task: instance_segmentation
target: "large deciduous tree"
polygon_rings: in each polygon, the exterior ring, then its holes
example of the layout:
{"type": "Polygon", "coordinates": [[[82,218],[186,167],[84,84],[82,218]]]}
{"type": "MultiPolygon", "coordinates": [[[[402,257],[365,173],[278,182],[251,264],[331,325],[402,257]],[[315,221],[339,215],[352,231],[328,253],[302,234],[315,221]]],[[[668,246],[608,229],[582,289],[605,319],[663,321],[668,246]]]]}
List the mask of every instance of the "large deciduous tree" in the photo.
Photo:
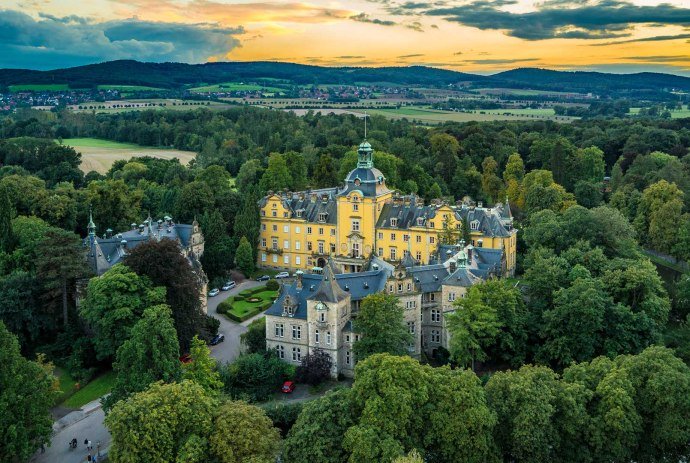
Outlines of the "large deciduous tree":
{"type": "Polygon", "coordinates": [[[165,302],[165,287],[154,287],[146,276],[141,277],[123,264],[117,264],[100,277],[91,279],[86,290],[86,296],[80,306],[80,315],[89,323],[95,334],[93,341],[98,358],[102,360],[113,357],[118,349],[129,337],[131,329],[142,315],[145,308],[165,302]]]}
{"type": "Polygon", "coordinates": [[[330,377],[333,362],[331,356],[326,352],[321,349],[316,349],[303,357],[301,363],[296,370],[296,380],[303,383],[314,385],[316,385],[326,380],[330,377]]]}
{"type": "Polygon", "coordinates": [[[6,189],[4,186],[0,186],[0,252],[10,253],[14,246],[14,236],[11,223],[14,213],[14,211],[6,189]]]}
{"type": "Polygon", "coordinates": [[[0,463],[14,463],[18,461],[26,461],[41,446],[49,443],[52,435],[52,419],[50,411],[57,393],[57,385],[52,373],[52,366],[43,362],[40,356],[37,362],[27,360],[21,356],[17,338],[5,328],[4,322],[0,321],[0,434],[0,463]]]}
{"type": "Polygon", "coordinates": [[[380,353],[387,353],[395,355],[406,355],[408,346],[412,341],[412,337],[404,323],[404,310],[395,294],[377,293],[365,297],[362,301],[355,324],[355,329],[362,337],[354,343],[354,352],[357,359],[362,360],[373,354],[380,353]]]}
{"type": "Polygon", "coordinates": [[[159,241],[151,240],[136,247],[125,257],[124,263],[139,275],[148,277],[155,286],[166,286],[166,301],[171,310],[181,350],[186,351],[189,347],[192,337],[196,334],[205,334],[206,321],[201,302],[201,282],[200,277],[194,270],[187,259],[182,255],[178,243],[169,239],[163,239],[159,241]]]}
{"type": "Polygon", "coordinates": [[[116,376],[114,388],[104,402],[104,409],[109,410],[119,401],[125,399],[135,393],[143,391],[151,384],[157,381],[172,382],[178,380],[181,374],[179,356],[179,347],[169,307],[165,305],[157,305],[146,309],[142,317],[132,328],[130,337],[117,349],[116,360],[113,366],[116,376]]]}
{"type": "Polygon", "coordinates": [[[218,392],[223,388],[223,384],[218,373],[215,359],[210,356],[210,350],[204,341],[195,336],[192,341],[190,352],[191,361],[182,365],[182,380],[190,380],[200,385],[209,393],[214,393],[218,392]]]}

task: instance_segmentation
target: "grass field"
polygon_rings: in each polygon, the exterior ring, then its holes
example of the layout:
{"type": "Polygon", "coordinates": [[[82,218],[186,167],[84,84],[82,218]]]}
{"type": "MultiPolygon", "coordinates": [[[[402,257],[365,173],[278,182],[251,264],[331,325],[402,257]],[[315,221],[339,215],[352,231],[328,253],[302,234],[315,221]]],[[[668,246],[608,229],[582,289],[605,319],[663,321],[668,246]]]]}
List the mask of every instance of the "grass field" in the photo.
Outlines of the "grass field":
{"type": "Polygon", "coordinates": [[[62,405],[66,407],[76,409],[80,408],[86,404],[99,398],[111,391],[115,381],[115,372],[109,371],[92,380],[66,400],[62,405]]]}
{"type": "Polygon", "coordinates": [[[554,95],[560,96],[571,95],[583,95],[578,93],[572,92],[546,91],[541,90],[523,89],[501,88],[484,88],[482,89],[478,89],[478,92],[482,94],[491,94],[498,95],[502,94],[520,96],[531,96],[554,95]]]}
{"type": "Polygon", "coordinates": [[[215,110],[229,109],[232,105],[215,101],[206,101],[171,99],[126,99],[124,100],[111,100],[103,102],[85,102],[78,105],[70,105],[67,107],[76,112],[80,112],[84,111],[102,113],[116,113],[149,110],[192,110],[200,108],[215,110]]]}
{"type": "Polygon", "coordinates": [[[150,87],[146,86],[126,85],[98,85],[98,90],[117,90],[123,92],[143,91],[152,90],[160,90],[160,88],[150,87]]]}
{"type": "MultiPolygon", "coordinates": [[[[367,110],[367,114],[378,115],[382,115],[391,119],[399,119],[406,118],[429,124],[436,124],[448,121],[460,122],[477,121],[514,120],[527,120],[535,118],[554,120],[565,122],[571,121],[575,118],[567,117],[556,117],[551,109],[535,110],[513,110],[507,109],[503,110],[477,111],[469,113],[437,110],[427,108],[411,107],[404,107],[397,109],[371,109],[367,110]]],[[[351,112],[364,112],[359,110],[351,110],[351,112]]]]}
{"type": "MultiPolygon", "coordinates": [[[[682,108],[684,109],[670,111],[671,113],[671,118],[673,119],[684,118],[689,118],[690,116],[690,108],[686,107],[682,108]]],[[[635,115],[639,114],[641,108],[630,108],[630,113],[631,115],[635,115]]]]}
{"type": "Polygon", "coordinates": [[[264,86],[252,84],[248,84],[227,82],[228,83],[221,83],[212,85],[190,88],[189,90],[193,92],[212,92],[235,91],[262,91],[278,93],[283,92],[285,90],[277,87],[264,86]]]}
{"type": "Polygon", "coordinates": [[[102,174],[106,173],[115,161],[140,156],[149,156],[164,159],[169,159],[178,158],[181,164],[185,165],[195,157],[197,153],[170,149],[163,149],[147,147],[143,147],[135,144],[117,142],[92,138],[73,138],[63,140],[64,145],[73,147],[82,154],[82,163],[81,168],[83,172],[95,171],[102,174]]]}
{"type": "Polygon", "coordinates": [[[31,91],[56,91],[69,90],[68,84],[23,84],[19,85],[10,85],[8,89],[12,92],[31,91]]]}

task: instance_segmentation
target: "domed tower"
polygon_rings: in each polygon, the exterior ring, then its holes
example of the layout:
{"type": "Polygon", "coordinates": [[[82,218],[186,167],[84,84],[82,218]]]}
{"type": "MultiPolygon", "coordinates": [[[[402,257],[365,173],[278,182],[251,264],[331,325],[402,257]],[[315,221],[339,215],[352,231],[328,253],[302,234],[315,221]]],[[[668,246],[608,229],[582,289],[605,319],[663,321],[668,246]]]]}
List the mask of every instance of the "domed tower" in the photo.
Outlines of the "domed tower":
{"type": "Polygon", "coordinates": [[[338,217],[339,243],[338,256],[352,259],[351,263],[346,261],[344,268],[347,271],[358,271],[364,263],[364,257],[376,250],[375,241],[376,241],[375,226],[384,203],[392,197],[393,193],[387,186],[385,177],[381,171],[374,167],[373,150],[369,142],[365,140],[359,145],[357,152],[358,159],[356,167],[349,173],[345,180],[345,186],[338,193],[338,217]]]}

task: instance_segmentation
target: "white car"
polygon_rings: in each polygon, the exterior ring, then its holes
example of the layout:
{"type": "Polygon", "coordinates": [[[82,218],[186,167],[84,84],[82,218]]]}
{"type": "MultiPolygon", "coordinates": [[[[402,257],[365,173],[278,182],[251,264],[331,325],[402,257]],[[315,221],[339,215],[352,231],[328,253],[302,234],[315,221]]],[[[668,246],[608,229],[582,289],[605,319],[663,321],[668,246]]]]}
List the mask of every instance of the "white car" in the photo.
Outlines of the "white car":
{"type": "Polygon", "coordinates": [[[212,289],[211,289],[208,294],[209,297],[214,297],[218,295],[220,291],[216,288],[212,289]]]}
{"type": "Polygon", "coordinates": [[[290,276],[288,272],[281,272],[277,274],[276,274],[274,278],[276,279],[280,279],[289,278],[289,276],[290,276]]]}
{"type": "Polygon", "coordinates": [[[235,287],[236,285],[235,281],[228,281],[223,285],[221,289],[224,291],[227,291],[235,287]]]}

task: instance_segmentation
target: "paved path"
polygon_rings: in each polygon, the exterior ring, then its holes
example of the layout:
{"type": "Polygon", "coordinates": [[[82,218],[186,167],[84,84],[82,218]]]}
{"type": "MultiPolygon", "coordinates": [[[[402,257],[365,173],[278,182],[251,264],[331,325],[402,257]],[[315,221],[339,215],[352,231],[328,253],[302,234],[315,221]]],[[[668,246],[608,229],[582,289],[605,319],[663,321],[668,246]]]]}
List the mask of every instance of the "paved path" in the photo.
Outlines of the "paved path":
{"type": "MultiPolygon", "coordinates": [[[[69,413],[53,424],[54,434],[50,447],[46,447],[45,453],[41,454],[37,452],[31,460],[32,463],[80,463],[86,460],[88,453],[83,443],[85,439],[90,439],[96,450],[96,442],[100,441],[102,450],[106,449],[110,444],[111,437],[103,422],[104,418],[104,413],[100,406],[100,399],[86,405],[80,410],[69,413]],[[70,450],[68,444],[73,438],[77,439],[79,444],[77,449],[70,450]]],[[[240,355],[240,335],[247,331],[247,326],[256,318],[264,316],[261,314],[240,324],[232,322],[224,316],[216,313],[216,309],[219,303],[243,290],[252,288],[265,284],[257,281],[246,280],[234,288],[208,300],[208,314],[214,316],[220,320],[220,326],[219,331],[225,335],[225,341],[216,346],[211,346],[211,355],[221,363],[232,362],[240,355]]]]}

